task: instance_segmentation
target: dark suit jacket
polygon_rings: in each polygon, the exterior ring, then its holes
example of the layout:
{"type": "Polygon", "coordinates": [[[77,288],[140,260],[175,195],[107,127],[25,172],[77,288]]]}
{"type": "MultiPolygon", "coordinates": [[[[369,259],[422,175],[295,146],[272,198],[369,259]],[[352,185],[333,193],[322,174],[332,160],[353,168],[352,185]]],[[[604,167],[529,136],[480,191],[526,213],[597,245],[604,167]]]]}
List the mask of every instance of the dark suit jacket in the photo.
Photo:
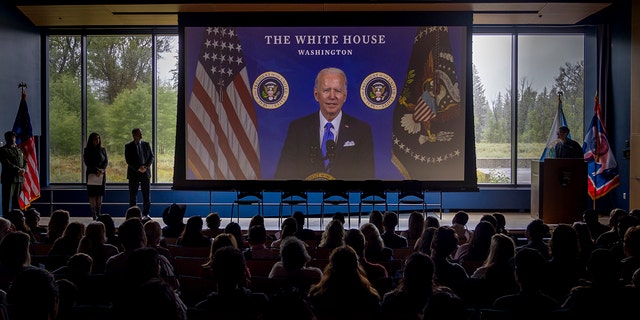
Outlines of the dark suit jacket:
{"type": "MultiPolygon", "coordinates": [[[[275,179],[302,180],[312,174],[325,172],[319,138],[320,122],[318,112],[296,119],[290,123],[287,134],[281,153],[280,158],[275,174],[275,179]]],[[[329,173],[338,180],[366,180],[375,178],[372,131],[370,126],[365,122],[348,115],[343,112],[337,140],[334,157],[330,160],[329,173]]]]}
{"type": "Polygon", "coordinates": [[[26,168],[26,158],[23,152],[20,148],[16,147],[11,147],[7,145],[0,147],[0,162],[2,163],[2,167],[1,180],[2,184],[9,184],[13,183],[24,182],[24,176],[19,174],[18,173],[19,169],[23,169],[26,168]]]}
{"type": "Polygon", "coordinates": [[[125,145],[125,158],[127,165],[127,179],[131,179],[140,178],[145,175],[148,179],[151,175],[151,171],[150,173],[151,166],[154,160],[154,154],[151,148],[149,143],[145,141],[141,141],[141,146],[143,154],[143,161],[141,162],[138,155],[137,147],[134,140],[125,145]],[[147,169],[146,173],[140,173],[138,170],[141,165],[145,165],[147,169]]]}

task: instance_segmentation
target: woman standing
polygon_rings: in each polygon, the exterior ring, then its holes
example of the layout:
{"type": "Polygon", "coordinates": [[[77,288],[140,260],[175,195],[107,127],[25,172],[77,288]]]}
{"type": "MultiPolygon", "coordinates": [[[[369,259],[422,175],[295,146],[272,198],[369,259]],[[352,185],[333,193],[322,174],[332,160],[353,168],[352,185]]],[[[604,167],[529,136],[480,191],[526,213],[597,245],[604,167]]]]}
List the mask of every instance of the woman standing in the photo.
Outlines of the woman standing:
{"type": "Polygon", "coordinates": [[[84,151],[83,159],[87,169],[86,168],[87,189],[93,220],[96,220],[97,216],[101,214],[101,210],[102,200],[105,192],[106,180],[106,168],[108,164],[108,158],[106,150],[102,145],[100,136],[98,133],[92,132],[89,136],[84,151]]]}

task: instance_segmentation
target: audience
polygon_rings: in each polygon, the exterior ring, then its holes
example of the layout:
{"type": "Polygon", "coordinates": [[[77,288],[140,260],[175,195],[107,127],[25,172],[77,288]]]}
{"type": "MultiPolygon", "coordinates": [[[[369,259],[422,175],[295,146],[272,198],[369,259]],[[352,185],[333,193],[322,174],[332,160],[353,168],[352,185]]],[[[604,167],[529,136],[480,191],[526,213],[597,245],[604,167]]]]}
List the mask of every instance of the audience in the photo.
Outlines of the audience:
{"type": "Polygon", "coordinates": [[[486,259],[488,257],[491,244],[492,235],[496,234],[494,226],[487,221],[480,221],[476,226],[469,241],[458,248],[455,253],[454,259],[460,262],[467,272],[468,274],[472,274],[486,259]]]}
{"type": "Polygon", "coordinates": [[[119,251],[124,250],[119,239],[116,229],[115,221],[111,215],[107,213],[103,213],[98,215],[95,221],[99,221],[103,223],[105,227],[106,243],[117,247],[119,251]]]}
{"type": "Polygon", "coordinates": [[[163,210],[162,217],[163,222],[165,225],[162,229],[162,236],[166,238],[177,238],[181,235],[183,230],[185,227],[184,221],[183,221],[186,209],[186,206],[178,205],[174,203],[168,207],[163,210]]]}
{"type": "Polygon", "coordinates": [[[441,226],[436,231],[433,239],[431,243],[431,257],[434,263],[435,269],[435,275],[434,280],[437,285],[450,287],[457,295],[461,293],[468,278],[468,275],[464,268],[458,263],[451,260],[451,258],[457,247],[458,241],[454,228],[446,226],[441,226]]]}
{"type": "Polygon", "coordinates": [[[469,214],[464,211],[458,211],[453,215],[451,226],[455,231],[457,235],[458,239],[458,244],[461,245],[466,243],[471,237],[471,233],[468,229],[467,225],[469,220],[469,214]]]}
{"type": "Polygon", "coordinates": [[[409,216],[408,221],[408,228],[399,234],[404,237],[411,243],[415,243],[421,235],[424,228],[425,221],[425,217],[423,213],[419,211],[412,211],[409,216]]]}
{"type": "Polygon", "coordinates": [[[303,212],[299,211],[295,211],[292,215],[292,217],[296,220],[297,226],[297,230],[295,234],[296,237],[304,241],[311,240],[315,240],[316,236],[314,231],[310,229],[305,227],[305,220],[306,220],[303,212]]]}
{"type": "Polygon", "coordinates": [[[179,245],[187,247],[209,247],[211,243],[210,238],[206,236],[202,233],[203,225],[203,221],[202,217],[198,215],[195,215],[188,218],[185,227],[182,232],[180,236],[176,239],[176,245],[179,245]]]}
{"type": "Polygon", "coordinates": [[[206,236],[212,239],[213,238],[219,234],[223,233],[224,231],[221,227],[221,219],[219,213],[215,212],[211,212],[206,216],[205,221],[206,229],[202,230],[202,233],[206,236]]]}
{"type": "Polygon", "coordinates": [[[40,225],[41,216],[39,212],[34,208],[32,207],[25,210],[24,213],[25,222],[26,224],[34,235],[37,242],[41,242],[41,238],[43,234],[46,234],[47,228],[40,225]]]}
{"type": "Polygon", "coordinates": [[[143,225],[146,238],[146,247],[154,248],[158,253],[166,258],[169,262],[173,264],[174,258],[169,249],[161,245],[163,239],[162,234],[160,222],[150,219],[143,225]]]}
{"type": "Polygon", "coordinates": [[[0,240],[6,236],[9,233],[16,231],[12,223],[7,219],[3,217],[0,217],[0,240]]]}
{"type": "Polygon", "coordinates": [[[596,239],[603,233],[609,230],[611,228],[604,224],[599,221],[599,212],[593,209],[588,209],[583,212],[582,216],[582,220],[589,228],[592,239],[595,243],[596,239]]]}
{"type": "Polygon", "coordinates": [[[550,257],[549,248],[547,243],[545,241],[545,237],[549,237],[550,227],[540,219],[533,219],[527,226],[525,231],[525,235],[527,239],[527,243],[523,245],[516,248],[517,251],[523,248],[527,247],[535,249],[539,251],[547,261],[550,257]]]}
{"type": "Polygon", "coordinates": [[[272,241],[271,246],[273,248],[280,248],[282,242],[288,237],[294,236],[297,231],[297,222],[293,217],[289,217],[284,219],[281,225],[281,230],[279,236],[276,240],[272,241]]]}
{"type": "Polygon", "coordinates": [[[267,247],[266,243],[267,239],[267,233],[264,225],[253,225],[249,230],[248,241],[250,245],[248,250],[245,251],[245,257],[248,261],[249,259],[256,260],[276,260],[280,258],[279,251],[272,248],[267,247]]]}
{"type": "Polygon", "coordinates": [[[366,273],[369,280],[373,281],[377,279],[384,278],[388,277],[388,272],[384,266],[378,263],[369,262],[365,256],[366,241],[364,236],[360,229],[353,228],[348,230],[345,235],[345,244],[353,248],[358,256],[358,260],[360,264],[366,273]]]}
{"type": "Polygon", "coordinates": [[[373,224],[373,225],[377,227],[377,228],[380,233],[383,232],[383,214],[381,211],[373,209],[370,213],[368,222],[373,224]]]}
{"type": "Polygon", "coordinates": [[[431,256],[431,243],[436,230],[437,230],[437,227],[425,227],[420,237],[416,242],[414,246],[414,251],[419,251],[431,256]]]}
{"type": "MultiPolygon", "coordinates": [[[[323,275],[323,271],[316,267],[306,266],[311,259],[306,249],[305,243],[301,240],[295,237],[287,237],[280,246],[280,261],[275,262],[270,271],[269,278],[287,279],[302,285],[309,285],[318,282],[323,275]]],[[[302,291],[309,288],[302,287],[302,291]]]]}
{"type": "Polygon", "coordinates": [[[55,240],[48,253],[50,255],[66,256],[69,257],[73,255],[77,252],[80,241],[84,235],[85,231],[85,226],[82,222],[76,221],[71,221],[67,226],[62,236],[55,240]]]}
{"type": "Polygon", "coordinates": [[[493,213],[492,212],[492,216],[496,219],[496,226],[495,224],[496,233],[502,233],[500,234],[510,235],[510,232],[507,230],[506,225],[506,218],[504,214],[497,212],[493,213]]]}
{"type": "Polygon", "coordinates": [[[546,278],[547,285],[545,287],[545,292],[557,301],[564,301],[572,288],[578,285],[580,279],[585,277],[586,266],[580,264],[579,255],[579,246],[576,232],[571,225],[560,223],[554,229],[549,240],[550,258],[547,262],[546,268],[548,269],[548,274],[546,278]]]}
{"type": "Polygon", "coordinates": [[[386,247],[377,227],[371,223],[365,223],[360,226],[361,231],[365,237],[365,256],[368,261],[376,263],[381,262],[388,261],[392,260],[393,254],[393,249],[386,247]]]}
{"type": "Polygon", "coordinates": [[[7,292],[12,282],[21,271],[27,268],[31,267],[31,262],[30,249],[31,239],[28,234],[20,231],[7,234],[0,242],[0,289],[7,292]]]}
{"type": "Polygon", "coordinates": [[[431,297],[433,293],[433,288],[434,266],[432,259],[426,254],[419,252],[414,252],[407,258],[406,263],[402,277],[394,290],[384,294],[382,301],[382,315],[384,319],[422,319],[422,314],[427,302],[431,297]]]}
{"type": "Polygon", "coordinates": [[[117,255],[120,251],[116,246],[106,243],[106,238],[105,227],[103,223],[96,220],[88,223],[85,229],[85,234],[81,239],[78,246],[78,252],[88,254],[93,260],[92,272],[95,274],[101,274],[105,273],[105,268],[107,260],[111,257],[117,255]]]}
{"type": "Polygon", "coordinates": [[[633,275],[640,267],[640,226],[632,226],[625,232],[623,250],[624,248],[625,257],[620,261],[621,265],[621,278],[625,284],[631,284],[633,275]]]}
{"type": "Polygon", "coordinates": [[[16,231],[21,231],[29,235],[32,243],[37,242],[34,234],[26,223],[24,214],[22,210],[18,209],[12,209],[8,212],[4,213],[4,217],[10,221],[14,227],[16,231]]]}
{"type": "Polygon", "coordinates": [[[52,273],[45,269],[33,267],[25,269],[17,274],[10,288],[7,292],[7,308],[10,320],[48,320],[57,319],[59,308],[60,295],[56,281],[52,273]]]}
{"type": "Polygon", "coordinates": [[[321,236],[320,243],[319,241],[318,247],[321,248],[333,249],[344,245],[344,241],[345,231],[343,223],[338,220],[331,220],[327,225],[321,236]]]}
{"type": "Polygon", "coordinates": [[[54,241],[63,234],[65,229],[70,221],[70,215],[69,211],[58,209],[51,213],[48,224],[47,228],[47,232],[43,240],[41,238],[41,242],[49,244],[53,244],[54,241]]]}
{"type": "Polygon", "coordinates": [[[247,249],[249,247],[249,243],[248,242],[244,240],[242,229],[239,223],[233,222],[229,222],[225,227],[224,232],[227,233],[231,234],[235,237],[237,244],[238,248],[243,251],[247,249]]]}

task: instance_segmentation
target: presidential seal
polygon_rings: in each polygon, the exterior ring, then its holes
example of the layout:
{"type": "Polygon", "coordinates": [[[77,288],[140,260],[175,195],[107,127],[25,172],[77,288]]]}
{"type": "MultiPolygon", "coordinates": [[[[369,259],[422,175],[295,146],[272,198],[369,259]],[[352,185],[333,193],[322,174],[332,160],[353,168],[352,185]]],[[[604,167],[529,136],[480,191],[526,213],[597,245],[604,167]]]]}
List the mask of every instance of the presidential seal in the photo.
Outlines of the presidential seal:
{"type": "Polygon", "coordinates": [[[305,180],[310,181],[322,181],[335,180],[335,176],[334,178],[331,174],[323,172],[316,172],[306,177],[305,180]]]}
{"type": "Polygon", "coordinates": [[[376,72],[369,75],[362,81],[360,89],[360,95],[363,102],[370,108],[376,110],[382,110],[387,108],[394,102],[397,92],[397,88],[393,79],[385,73],[380,72],[376,72]]]}
{"type": "Polygon", "coordinates": [[[282,106],[287,100],[289,93],[289,86],[285,78],[279,73],[270,71],[263,73],[254,80],[252,87],[252,93],[255,102],[263,108],[268,109],[276,109],[282,106]]]}

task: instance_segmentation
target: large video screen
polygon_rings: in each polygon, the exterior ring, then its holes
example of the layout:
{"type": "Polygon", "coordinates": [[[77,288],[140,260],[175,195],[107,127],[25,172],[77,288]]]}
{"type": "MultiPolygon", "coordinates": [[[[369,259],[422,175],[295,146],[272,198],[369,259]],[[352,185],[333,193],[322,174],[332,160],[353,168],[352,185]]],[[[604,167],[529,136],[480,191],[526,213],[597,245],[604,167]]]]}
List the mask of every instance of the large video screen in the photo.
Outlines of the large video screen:
{"type": "Polygon", "coordinates": [[[213,24],[181,27],[182,80],[177,143],[175,189],[235,189],[247,187],[266,190],[283,188],[294,180],[298,187],[322,188],[324,182],[339,181],[343,187],[356,189],[370,185],[372,180],[379,181],[383,187],[401,188],[404,181],[418,182],[423,188],[458,187],[466,190],[476,187],[472,105],[467,93],[469,27],[456,25],[368,26],[223,26],[213,24]],[[324,124],[330,120],[333,128],[325,129],[324,124]]]}

